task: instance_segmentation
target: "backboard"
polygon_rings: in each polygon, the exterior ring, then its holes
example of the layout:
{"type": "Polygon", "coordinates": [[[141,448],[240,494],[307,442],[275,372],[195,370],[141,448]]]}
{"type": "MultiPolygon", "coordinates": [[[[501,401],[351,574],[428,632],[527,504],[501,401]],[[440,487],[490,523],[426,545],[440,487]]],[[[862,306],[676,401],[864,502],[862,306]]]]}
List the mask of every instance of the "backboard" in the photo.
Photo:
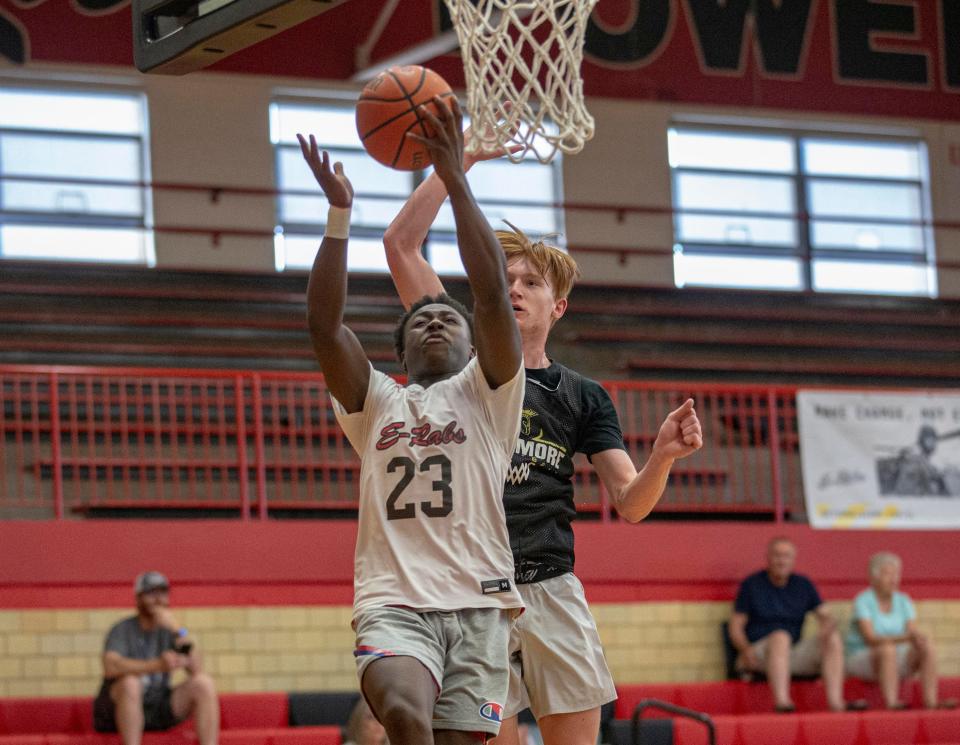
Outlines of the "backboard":
{"type": "Polygon", "coordinates": [[[211,65],[242,49],[318,15],[340,4],[346,0],[132,0],[132,10],[135,65],[140,71],[176,75],[188,73],[211,65]]]}

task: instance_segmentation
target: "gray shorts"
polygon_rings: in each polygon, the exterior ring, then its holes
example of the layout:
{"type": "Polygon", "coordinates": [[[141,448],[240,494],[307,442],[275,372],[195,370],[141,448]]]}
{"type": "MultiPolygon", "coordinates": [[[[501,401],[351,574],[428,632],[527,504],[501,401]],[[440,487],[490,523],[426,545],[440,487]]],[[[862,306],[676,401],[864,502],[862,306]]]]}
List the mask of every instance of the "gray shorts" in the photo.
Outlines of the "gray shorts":
{"type": "Polygon", "coordinates": [[[529,706],[535,717],[590,710],[616,699],[617,695],[613,680],[605,659],[596,625],[588,607],[582,585],[572,572],[539,582],[517,585],[527,610],[518,619],[510,636],[510,685],[504,716],[510,718],[529,706]]]}
{"type": "Polygon", "coordinates": [[[431,673],[438,690],[433,716],[433,728],[498,734],[508,687],[507,645],[515,611],[488,608],[422,612],[400,607],[383,607],[361,612],[355,619],[357,668],[360,681],[369,665],[386,656],[409,656],[419,661],[431,673]]]}

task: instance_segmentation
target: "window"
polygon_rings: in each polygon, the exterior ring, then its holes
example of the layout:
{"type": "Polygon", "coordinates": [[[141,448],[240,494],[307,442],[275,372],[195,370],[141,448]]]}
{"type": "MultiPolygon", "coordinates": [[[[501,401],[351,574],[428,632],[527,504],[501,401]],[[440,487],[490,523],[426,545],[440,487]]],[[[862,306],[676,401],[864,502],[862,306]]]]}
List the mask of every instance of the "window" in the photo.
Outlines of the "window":
{"type": "Polygon", "coordinates": [[[670,128],[669,149],[675,208],[675,273],[677,286],[692,285],[766,289],[880,293],[936,296],[936,285],[929,208],[925,146],[915,139],[700,127],[690,125],[670,128]]]}
{"type": "MultiPolygon", "coordinates": [[[[271,139],[274,144],[278,190],[275,254],[277,270],[310,268],[323,232],[327,204],[302,156],[295,134],[314,133],[334,160],[341,160],[355,190],[348,264],[350,271],[388,272],[382,241],[383,233],[414,189],[428,175],[424,172],[400,172],[380,165],[364,152],[356,131],[352,104],[275,101],[271,106],[271,139]]],[[[469,172],[472,191],[494,229],[504,227],[501,219],[506,218],[532,236],[562,232],[562,211],[552,205],[560,200],[559,158],[550,165],[541,165],[533,155],[517,165],[504,158],[479,164],[469,172]]],[[[425,244],[425,256],[440,275],[464,274],[457,249],[452,209],[447,204],[443,205],[425,244]]]]}
{"type": "Polygon", "coordinates": [[[142,95],[0,87],[0,258],[121,262],[153,265],[154,257],[152,238],[146,229],[149,211],[149,193],[138,184],[146,180],[145,105],[142,95]]]}

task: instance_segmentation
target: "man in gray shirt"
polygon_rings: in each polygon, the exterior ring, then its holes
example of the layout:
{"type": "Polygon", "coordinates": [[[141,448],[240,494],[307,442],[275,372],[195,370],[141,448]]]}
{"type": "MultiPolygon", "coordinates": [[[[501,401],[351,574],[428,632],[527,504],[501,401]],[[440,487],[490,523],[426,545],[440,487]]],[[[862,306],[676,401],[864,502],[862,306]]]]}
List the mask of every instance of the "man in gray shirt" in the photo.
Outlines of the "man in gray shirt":
{"type": "Polygon", "coordinates": [[[199,745],[217,745],[219,731],[219,703],[212,679],[202,670],[200,657],[186,628],[179,624],[169,607],[169,582],[162,573],[150,571],[139,575],[134,584],[137,614],[115,624],[106,635],[103,658],[104,679],[99,693],[94,702],[94,727],[99,732],[118,732],[124,745],[140,745],[144,730],[165,730],[193,715],[199,745]],[[183,668],[189,679],[172,689],[168,679],[171,671],[183,668]]]}

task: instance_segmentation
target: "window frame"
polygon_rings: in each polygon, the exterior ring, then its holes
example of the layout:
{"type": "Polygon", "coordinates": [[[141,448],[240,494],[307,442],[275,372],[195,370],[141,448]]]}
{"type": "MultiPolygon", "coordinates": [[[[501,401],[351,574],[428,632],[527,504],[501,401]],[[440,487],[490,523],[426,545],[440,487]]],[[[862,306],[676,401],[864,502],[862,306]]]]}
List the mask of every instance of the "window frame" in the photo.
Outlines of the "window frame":
{"type": "MultiPolygon", "coordinates": [[[[321,97],[308,99],[297,95],[276,94],[270,99],[271,135],[271,146],[274,152],[274,177],[279,193],[275,202],[275,232],[281,236],[288,233],[298,237],[313,236],[319,240],[322,236],[325,222],[312,223],[293,221],[285,223],[282,219],[281,199],[291,193],[281,182],[279,151],[283,148],[299,149],[298,145],[284,142],[278,131],[275,142],[273,117],[278,115],[277,110],[283,106],[352,111],[355,101],[352,93],[340,95],[331,90],[321,97]]],[[[563,183],[562,162],[559,157],[547,166],[541,164],[534,158],[510,165],[522,167],[549,167],[552,193],[548,201],[523,199],[476,199],[482,211],[489,207],[537,208],[549,210],[555,230],[547,234],[563,236],[565,215],[562,206],[562,191],[563,183]]],[[[441,277],[465,277],[462,271],[453,272],[436,267],[432,254],[435,248],[456,245],[456,233],[453,229],[431,227],[421,247],[421,253],[441,277]]],[[[359,190],[358,195],[362,197],[406,202],[418,186],[428,177],[432,169],[409,171],[411,185],[408,193],[401,197],[359,190]]],[[[351,237],[381,241],[386,229],[353,223],[351,227],[351,237]]],[[[279,248],[275,248],[275,264],[277,271],[310,271],[308,266],[286,266],[285,257],[281,257],[279,248]]],[[[320,147],[329,151],[333,160],[337,153],[365,153],[362,146],[355,148],[342,145],[325,146],[320,142],[320,147]]],[[[366,269],[349,269],[350,273],[374,273],[381,276],[389,273],[384,261],[384,269],[377,271],[366,269]]],[[[506,225],[490,223],[493,229],[507,229],[506,225]]]]}
{"type": "Polygon", "coordinates": [[[80,187],[107,187],[136,189],[140,216],[118,213],[59,210],[6,209],[3,191],[0,187],[0,226],[36,226],[42,228],[112,228],[139,231],[142,244],[142,255],[128,259],[102,259],[94,255],[72,256],[64,253],[58,256],[28,257],[7,254],[4,249],[2,232],[0,232],[0,261],[30,261],[136,265],[151,267],[156,265],[156,250],[153,234],[152,193],[149,187],[150,177],[149,120],[148,98],[143,90],[109,85],[82,85],[11,81],[0,78],[0,90],[49,95],[80,96],[127,99],[138,107],[139,133],[110,132],[85,129],[58,129],[52,126],[38,127],[15,127],[0,125],[0,141],[7,136],[26,136],[54,141],[77,140],[83,139],[104,142],[125,142],[135,145],[139,175],[131,180],[111,178],[99,180],[90,177],[48,176],[18,172],[6,174],[0,149],[0,173],[3,177],[2,182],[76,185],[80,187]]]}
{"type": "MultiPolygon", "coordinates": [[[[800,287],[794,290],[759,284],[754,287],[737,286],[741,289],[834,293],[881,294],[936,297],[938,293],[929,170],[929,151],[925,139],[919,134],[845,131],[827,128],[674,120],[668,126],[670,132],[697,132],[707,134],[737,134],[789,138],[793,152],[793,170],[779,172],[682,166],[674,166],[669,162],[672,202],[674,206],[673,241],[675,253],[705,256],[723,256],[798,260],[800,273],[800,287]],[[682,208],[678,191],[678,176],[687,173],[731,176],[735,177],[788,179],[793,183],[794,214],[774,212],[695,209],[691,210],[682,208]],[[918,148],[919,178],[906,178],[809,173],[807,169],[804,154],[804,143],[811,140],[872,144],[903,143],[918,148]],[[814,215],[809,195],[809,185],[815,182],[906,185],[917,190],[920,216],[916,219],[868,217],[858,219],[854,216],[837,214],[814,215]],[[820,289],[815,286],[814,266],[817,260],[910,265],[927,269],[929,278],[927,290],[911,293],[851,289],[843,290],[820,289]],[[685,215],[727,216],[753,218],[790,219],[794,226],[795,240],[793,246],[780,246],[768,243],[728,244],[682,240],[679,219],[685,215]],[[847,247],[814,247],[813,228],[817,221],[893,225],[919,229],[922,236],[921,250],[893,249],[870,250],[847,247]]],[[[695,284],[696,288],[729,286],[725,285],[695,284]]]]}

